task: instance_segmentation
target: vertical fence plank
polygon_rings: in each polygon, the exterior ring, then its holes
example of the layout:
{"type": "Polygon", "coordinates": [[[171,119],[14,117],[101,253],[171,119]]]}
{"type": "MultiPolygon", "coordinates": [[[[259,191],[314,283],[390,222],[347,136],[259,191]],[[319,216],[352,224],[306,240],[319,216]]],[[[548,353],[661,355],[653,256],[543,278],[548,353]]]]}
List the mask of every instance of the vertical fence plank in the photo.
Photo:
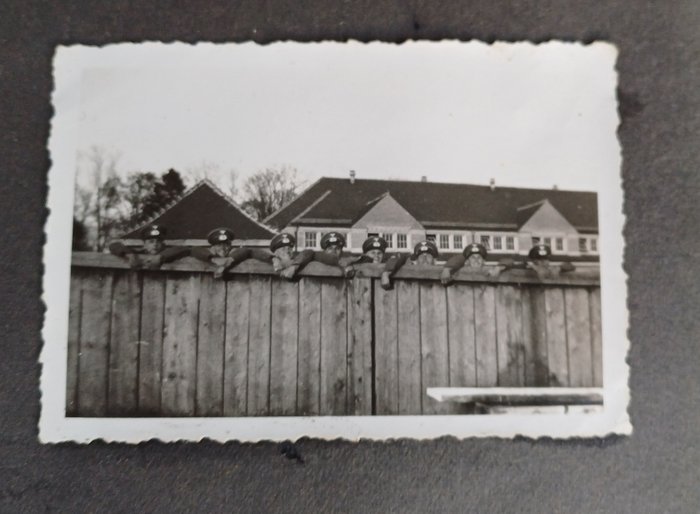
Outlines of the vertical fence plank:
{"type": "Polygon", "coordinates": [[[531,286],[528,291],[523,291],[523,317],[525,324],[529,326],[529,331],[524,332],[528,341],[526,345],[526,386],[549,386],[549,371],[546,326],[547,322],[544,287],[536,286],[531,286]]]}
{"type": "Polygon", "coordinates": [[[525,386],[525,350],[524,346],[521,291],[518,287],[507,285],[502,285],[496,289],[496,322],[497,358],[499,367],[498,372],[498,385],[504,387],[525,386]]]}
{"type": "Polygon", "coordinates": [[[591,350],[590,309],[589,311],[588,291],[583,288],[568,288],[565,290],[566,326],[569,368],[569,384],[573,387],[589,387],[593,385],[593,370],[591,350]]]}
{"type": "Polygon", "coordinates": [[[549,381],[549,386],[569,386],[568,361],[566,334],[565,311],[563,288],[558,287],[549,287],[545,289],[545,307],[547,342],[549,381]]]}
{"type": "Polygon", "coordinates": [[[420,284],[420,321],[422,366],[421,375],[424,414],[442,414],[450,412],[450,404],[439,402],[427,396],[426,389],[430,387],[444,387],[449,386],[449,355],[447,325],[447,315],[446,294],[445,287],[438,283],[420,284]]]}
{"type": "Polygon", "coordinates": [[[195,412],[196,374],[196,355],[200,274],[168,274],[166,283],[165,316],[163,350],[163,368],[161,406],[163,414],[171,416],[193,416],[195,412]]]}
{"type": "Polygon", "coordinates": [[[166,280],[163,273],[155,272],[144,272],[142,283],[142,289],[139,354],[139,414],[147,416],[155,416],[161,413],[162,356],[163,346],[165,289],[166,280]]]}
{"type": "Polygon", "coordinates": [[[227,283],[225,344],[224,371],[223,412],[225,416],[245,416],[247,412],[248,343],[250,296],[249,279],[244,275],[234,275],[227,283]]]}
{"type": "Polygon", "coordinates": [[[601,306],[600,288],[593,288],[590,292],[589,296],[590,316],[591,351],[593,382],[593,386],[598,387],[603,387],[603,366],[602,343],[601,306]]]}
{"type": "Polygon", "coordinates": [[[298,397],[297,414],[303,416],[320,415],[321,333],[321,283],[315,278],[302,278],[299,283],[299,324],[298,347],[298,397]]]}
{"type": "Polygon", "coordinates": [[[493,387],[498,385],[498,368],[496,339],[495,286],[478,285],[474,287],[475,342],[476,346],[476,371],[477,387],[493,387]]]}
{"type": "Polygon", "coordinates": [[[424,391],[422,387],[421,366],[421,322],[420,291],[418,283],[402,280],[398,280],[396,284],[398,308],[398,414],[418,415],[422,412],[421,408],[424,391]]]}
{"type": "Polygon", "coordinates": [[[474,290],[472,286],[465,284],[455,284],[447,288],[447,297],[449,344],[450,357],[449,384],[453,387],[475,387],[477,384],[476,380],[474,298],[474,290]]]}
{"type": "Polygon", "coordinates": [[[199,320],[197,343],[197,350],[196,416],[221,416],[223,412],[224,339],[225,338],[226,284],[223,280],[215,279],[211,273],[201,274],[200,293],[199,320]]]}
{"type": "Polygon", "coordinates": [[[375,312],[375,380],[376,414],[381,415],[397,414],[398,410],[398,309],[396,288],[387,291],[375,284],[374,308],[375,312]]]}
{"type": "Polygon", "coordinates": [[[269,412],[270,358],[270,327],[271,305],[271,277],[251,276],[250,281],[249,347],[248,372],[248,415],[257,416],[267,416],[269,412]]]}
{"type": "Polygon", "coordinates": [[[70,285],[67,354],[66,399],[65,412],[66,416],[75,416],[78,412],[78,387],[80,335],[81,305],[82,288],[81,275],[76,268],[71,269],[70,285]]]}
{"type": "Polygon", "coordinates": [[[109,270],[94,270],[82,278],[82,298],[81,335],[79,359],[80,376],[78,380],[78,398],[79,416],[105,416],[107,409],[109,346],[113,271],[109,270]]]}
{"type": "Polygon", "coordinates": [[[370,415],[372,411],[372,357],[371,353],[372,339],[372,283],[370,278],[355,278],[348,287],[348,414],[363,415],[370,415]]]}
{"type": "Polygon", "coordinates": [[[270,415],[294,415],[296,411],[297,377],[298,324],[299,320],[298,309],[298,285],[281,279],[275,279],[272,283],[272,305],[270,387],[270,415]]]}
{"type": "Polygon", "coordinates": [[[347,413],[347,285],[345,280],[331,279],[321,279],[322,284],[321,337],[321,415],[343,415],[347,413]]]}
{"type": "Polygon", "coordinates": [[[109,365],[108,414],[119,416],[130,416],[136,413],[138,402],[138,375],[139,331],[141,308],[141,281],[138,273],[131,271],[120,271],[115,272],[114,278],[111,311],[112,315],[110,340],[109,365]]]}

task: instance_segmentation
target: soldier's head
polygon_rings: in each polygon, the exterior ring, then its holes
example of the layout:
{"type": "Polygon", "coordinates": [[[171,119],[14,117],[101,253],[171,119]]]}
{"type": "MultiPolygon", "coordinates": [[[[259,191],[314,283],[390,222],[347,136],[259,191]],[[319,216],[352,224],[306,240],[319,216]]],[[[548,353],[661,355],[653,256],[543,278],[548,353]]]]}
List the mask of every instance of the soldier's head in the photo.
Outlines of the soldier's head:
{"type": "Polygon", "coordinates": [[[218,257],[226,257],[230,252],[235,235],[232,230],[224,227],[212,230],[208,235],[207,239],[210,245],[211,245],[210,250],[212,254],[218,257]]]}
{"type": "Polygon", "coordinates": [[[146,253],[151,255],[155,255],[161,252],[165,246],[164,240],[165,234],[165,228],[155,224],[151,224],[142,231],[143,246],[146,253]]]}
{"type": "Polygon", "coordinates": [[[532,261],[536,261],[540,264],[548,264],[551,254],[551,250],[549,246],[541,243],[538,243],[533,246],[529,252],[528,256],[532,261]]]}
{"type": "Polygon", "coordinates": [[[487,256],[487,252],[486,248],[482,244],[476,243],[471,243],[463,250],[463,254],[467,260],[465,265],[471,268],[480,268],[484,266],[485,260],[487,256]]]}
{"type": "Polygon", "coordinates": [[[272,238],[270,245],[270,249],[276,257],[283,261],[287,261],[292,259],[296,242],[293,235],[286,233],[280,233],[272,238]]]}
{"type": "Polygon", "coordinates": [[[438,256],[438,251],[436,246],[433,242],[428,240],[425,240],[418,243],[414,248],[414,258],[417,264],[424,265],[430,265],[434,264],[435,260],[438,256]]]}
{"type": "Polygon", "coordinates": [[[370,236],[364,242],[362,248],[364,254],[371,259],[373,263],[382,263],[386,249],[388,245],[384,238],[377,236],[370,236]]]}
{"type": "Polygon", "coordinates": [[[340,256],[345,245],[345,237],[340,233],[332,231],[333,232],[326,233],[321,239],[321,247],[324,252],[339,256],[340,256]]]}

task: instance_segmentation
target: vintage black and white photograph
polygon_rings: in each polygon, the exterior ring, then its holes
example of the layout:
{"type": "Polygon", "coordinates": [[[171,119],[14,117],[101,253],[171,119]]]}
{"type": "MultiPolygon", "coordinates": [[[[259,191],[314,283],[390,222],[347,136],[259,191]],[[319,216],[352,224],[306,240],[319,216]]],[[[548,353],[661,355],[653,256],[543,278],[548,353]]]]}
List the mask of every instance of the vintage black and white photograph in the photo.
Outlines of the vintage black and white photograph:
{"type": "Polygon", "coordinates": [[[612,44],[440,42],[350,43],[134,44],[58,47],[54,59],[54,114],[50,138],[49,219],[46,226],[44,297],[47,306],[42,357],[41,441],[276,440],[304,437],[366,439],[496,436],[579,437],[629,433],[626,283],[622,266],[623,224],[615,65],[617,53],[612,44]]]}

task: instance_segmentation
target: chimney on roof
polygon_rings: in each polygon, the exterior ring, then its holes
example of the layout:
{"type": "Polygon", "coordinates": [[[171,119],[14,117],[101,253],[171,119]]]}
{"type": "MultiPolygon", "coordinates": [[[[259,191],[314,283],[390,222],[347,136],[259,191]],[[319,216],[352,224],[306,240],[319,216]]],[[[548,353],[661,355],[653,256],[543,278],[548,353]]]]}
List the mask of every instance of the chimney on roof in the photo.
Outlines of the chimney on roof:
{"type": "Polygon", "coordinates": [[[552,188],[554,190],[558,190],[558,188],[557,184],[554,184],[552,188]]]}
{"type": "Polygon", "coordinates": [[[356,183],[355,182],[356,173],[355,170],[350,170],[349,174],[350,178],[350,183],[352,184],[356,183]]]}
{"type": "Polygon", "coordinates": [[[496,179],[492,178],[490,180],[490,187],[491,191],[495,191],[496,187],[495,180],[496,179]]]}
{"type": "Polygon", "coordinates": [[[421,182],[425,183],[426,181],[427,183],[427,176],[423,175],[425,176],[421,176],[421,182]]]}

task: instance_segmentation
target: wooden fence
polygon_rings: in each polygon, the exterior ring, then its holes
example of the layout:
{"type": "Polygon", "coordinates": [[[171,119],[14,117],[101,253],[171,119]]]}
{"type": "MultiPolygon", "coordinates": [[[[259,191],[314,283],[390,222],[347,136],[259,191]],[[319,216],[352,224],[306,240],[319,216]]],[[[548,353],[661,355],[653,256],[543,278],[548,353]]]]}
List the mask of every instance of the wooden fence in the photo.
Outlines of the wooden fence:
{"type": "Polygon", "coordinates": [[[246,261],[224,281],[214,279],[208,266],[188,258],[157,271],[130,271],[121,259],[108,255],[75,252],[73,256],[70,299],[66,410],[68,416],[235,416],[437,414],[456,412],[454,404],[436,402],[425,394],[428,387],[554,386],[602,386],[600,295],[597,273],[576,272],[542,282],[529,271],[509,271],[490,279],[459,273],[456,283],[445,289],[437,280],[439,269],[403,268],[396,277],[394,290],[385,291],[378,285],[379,267],[366,264],[354,280],[343,279],[338,271],[312,262],[295,283],[278,279],[266,263],[246,261]]]}

